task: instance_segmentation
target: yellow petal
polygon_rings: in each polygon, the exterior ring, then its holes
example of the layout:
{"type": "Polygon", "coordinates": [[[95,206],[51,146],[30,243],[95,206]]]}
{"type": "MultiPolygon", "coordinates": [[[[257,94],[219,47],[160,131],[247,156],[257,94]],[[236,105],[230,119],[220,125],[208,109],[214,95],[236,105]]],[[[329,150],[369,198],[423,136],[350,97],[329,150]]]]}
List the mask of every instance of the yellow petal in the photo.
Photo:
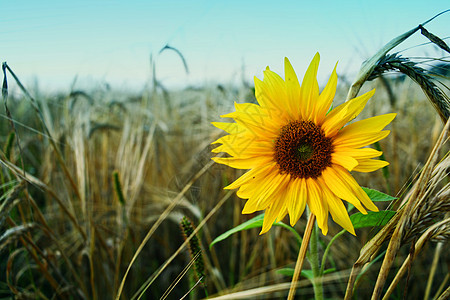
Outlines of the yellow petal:
{"type": "Polygon", "coordinates": [[[278,211],[274,208],[270,207],[269,208],[265,210],[265,214],[264,216],[262,229],[260,233],[259,234],[261,235],[265,233],[270,230],[274,222],[275,222],[278,211]]]}
{"type": "Polygon", "coordinates": [[[322,223],[318,223],[318,225],[321,230],[323,235],[326,236],[328,232],[328,204],[326,201],[326,199],[322,198],[321,201],[322,205],[322,209],[325,217],[324,218],[322,221],[322,223]]]}
{"type": "Polygon", "coordinates": [[[253,169],[245,173],[232,183],[224,188],[225,189],[235,189],[239,187],[244,184],[247,184],[252,181],[259,182],[263,179],[267,177],[267,174],[274,171],[274,168],[276,164],[277,163],[273,162],[269,164],[268,165],[253,169]]]}
{"type": "Polygon", "coordinates": [[[269,96],[265,91],[266,88],[264,82],[255,76],[254,77],[255,93],[255,97],[260,106],[265,108],[276,107],[276,101],[270,97],[269,96]]]}
{"type": "Polygon", "coordinates": [[[232,134],[236,134],[245,130],[240,129],[237,123],[216,122],[215,122],[210,123],[219,129],[223,130],[228,133],[232,134]]]}
{"type": "Polygon", "coordinates": [[[274,195],[274,201],[279,201],[284,204],[283,205],[281,209],[279,211],[277,217],[277,222],[281,221],[288,213],[288,207],[287,209],[288,203],[287,201],[286,201],[289,190],[288,187],[290,180],[287,180],[286,185],[276,194],[278,195],[274,195]]]}
{"type": "Polygon", "coordinates": [[[332,155],[332,163],[340,165],[350,171],[351,171],[358,165],[358,161],[352,157],[347,155],[345,155],[340,152],[334,152],[332,155]]]}
{"type": "Polygon", "coordinates": [[[356,148],[343,147],[339,145],[335,145],[334,149],[335,153],[340,153],[338,154],[343,155],[350,156],[358,160],[371,158],[378,157],[382,155],[382,151],[378,151],[374,149],[370,148],[364,148],[354,149],[356,148]]]}
{"type": "Polygon", "coordinates": [[[268,117],[269,117],[267,109],[253,103],[239,103],[235,102],[234,104],[236,111],[222,116],[223,117],[230,117],[239,119],[241,115],[245,118],[249,118],[255,123],[260,123],[265,121],[264,119],[268,117]],[[229,115],[234,115],[232,116],[229,115]]]}
{"type": "MultiPolygon", "coordinates": [[[[247,204],[252,205],[258,205],[257,200],[258,200],[255,196],[260,194],[266,190],[268,185],[270,185],[274,177],[278,175],[272,167],[271,171],[266,173],[266,177],[262,178],[258,181],[252,180],[244,184],[242,184],[237,192],[237,196],[243,199],[248,199],[252,198],[254,201],[247,201],[247,204]]],[[[266,209],[264,208],[266,207],[258,209],[259,210],[266,209]]]]}
{"type": "Polygon", "coordinates": [[[334,144],[340,147],[358,148],[366,146],[374,143],[388,136],[390,132],[388,129],[384,131],[367,133],[365,134],[354,135],[350,136],[344,135],[338,135],[334,140],[334,144]]]}
{"type": "Polygon", "coordinates": [[[286,107],[286,103],[282,101],[280,102],[276,92],[273,88],[269,88],[267,82],[262,81],[255,77],[254,76],[255,90],[255,96],[259,104],[265,109],[268,116],[270,118],[274,121],[277,121],[284,124],[289,120],[288,107],[286,107]]]}
{"type": "Polygon", "coordinates": [[[378,211],[378,209],[373,203],[364,191],[350,174],[349,172],[342,168],[337,166],[337,167],[333,169],[335,170],[337,174],[351,189],[366,208],[372,211],[378,211]]]}
{"type": "Polygon", "coordinates": [[[309,177],[306,181],[308,195],[307,200],[308,206],[313,214],[316,216],[318,225],[324,235],[326,235],[328,230],[327,218],[328,216],[328,209],[326,204],[323,200],[323,195],[321,187],[317,184],[317,180],[309,177]]]}
{"type": "Polygon", "coordinates": [[[387,161],[370,159],[366,159],[364,160],[358,160],[358,166],[354,168],[354,171],[363,172],[373,172],[390,164],[387,161]]]}
{"type": "Polygon", "coordinates": [[[263,210],[270,206],[274,199],[273,195],[275,194],[286,185],[287,180],[286,179],[287,175],[280,175],[275,172],[271,172],[263,181],[255,182],[251,184],[242,185],[237,194],[241,198],[249,198],[244,207],[243,214],[252,213],[257,210],[263,210]]]}
{"type": "Polygon", "coordinates": [[[374,95],[375,91],[375,89],[372,90],[366,93],[347,102],[348,104],[349,102],[349,109],[347,119],[342,125],[344,125],[358,116],[364,108],[370,98],[374,95]]]}
{"type": "Polygon", "coordinates": [[[300,85],[298,79],[294,70],[288,59],[289,58],[285,58],[285,75],[286,91],[288,99],[290,110],[292,111],[292,115],[294,119],[300,119],[302,115],[301,114],[301,110],[302,106],[300,92],[300,85]]]}
{"type": "Polygon", "coordinates": [[[294,118],[290,108],[290,104],[287,96],[286,89],[286,83],[279,75],[267,68],[264,72],[264,78],[263,83],[265,87],[264,91],[267,93],[267,96],[274,100],[274,104],[278,107],[282,107],[284,111],[288,114],[290,118],[294,118]]]}
{"type": "Polygon", "coordinates": [[[344,119],[347,114],[348,110],[348,106],[344,103],[335,108],[326,116],[324,121],[321,127],[322,130],[324,130],[326,136],[329,137],[333,137],[338,131],[343,126],[339,125],[341,124],[341,120],[344,119]]]}
{"type": "Polygon", "coordinates": [[[258,143],[236,144],[223,144],[211,150],[211,152],[216,153],[224,152],[229,154],[238,158],[248,158],[258,156],[269,156],[273,157],[273,148],[271,143],[266,143],[260,142],[258,143]]]}
{"type": "Polygon", "coordinates": [[[304,179],[297,178],[293,180],[289,183],[289,190],[286,196],[287,205],[290,221],[291,226],[294,226],[303,213],[306,205],[307,192],[306,189],[306,184],[304,179]]]}
{"type": "Polygon", "coordinates": [[[259,136],[276,135],[279,129],[279,125],[277,123],[273,123],[271,118],[269,118],[268,113],[258,105],[250,103],[235,103],[236,111],[222,116],[220,117],[227,118],[232,118],[241,126],[254,133],[255,136],[259,136]]]}
{"type": "Polygon", "coordinates": [[[350,124],[341,130],[338,135],[343,135],[350,136],[363,134],[371,132],[375,132],[380,131],[390,123],[395,117],[397,113],[389,113],[391,114],[386,114],[369,118],[350,124]]]}
{"type": "MultiPolygon", "coordinates": [[[[276,221],[278,222],[283,220],[283,219],[288,213],[286,201],[282,201],[283,203],[283,207],[279,212],[276,221]]],[[[280,193],[279,201],[281,201],[281,199],[285,199],[284,195],[285,195],[284,193],[280,193]]],[[[286,191],[287,189],[285,188],[284,190],[286,191]]]]}
{"type": "Polygon", "coordinates": [[[356,117],[363,109],[368,101],[374,94],[375,90],[366,93],[345,103],[342,104],[334,109],[326,116],[322,126],[322,128],[325,132],[326,136],[330,137],[335,135],[344,125],[356,117]]]}
{"type": "Polygon", "coordinates": [[[273,108],[280,107],[280,106],[277,100],[276,94],[272,94],[270,89],[268,89],[267,82],[265,82],[254,76],[255,93],[255,97],[260,106],[266,108],[264,109],[273,108]]]}
{"type": "Polygon", "coordinates": [[[337,76],[336,71],[337,63],[329,79],[327,84],[323,90],[320,94],[317,101],[314,117],[314,123],[321,125],[331,105],[335,95],[337,85],[337,81],[338,77],[337,76]]]}
{"type": "Polygon", "coordinates": [[[223,136],[212,143],[211,142],[212,145],[217,144],[221,144],[239,147],[247,147],[254,143],[261,142],[267,142],[267,137],[266,140],[261,140],[260,138],[245,134],[229,134],[231,135],[227,135],[223,136]]]}
{"type": "Polygon", "coordinates": [[[240,169],[250,169],[270,163],[273,159],[274,158],[266,156],[263,156],[259,157],[253,157],[241,159],[239,158],[230,158],[214,157],[211,159],[217,163],[223,164],[233,168],[240,169]]]}
{"type": "Polygon", "coordinates": [[[319,89],[317,81],[317,74],[320,58],[319,53],[316,53],[309,66],[305,74],[302,82],[301,91],[301,103],[303,108],[302,115],[304,120],[312,119],[312,114],[319,95],[319,89]]]}
{"type": "Polygon", "coordinates": [[[333,192],[337,197],[346,201],[354,205],[358,210],[364,214],[367,214],[367,212],[360,202],[351,188],[344,179],[340,177],[336,170],[340,166],[336,166],[332,167],[327,167],[322,173],[322,178],[329,190],[333,192]]]}
{"type": "Polygon", "coordinates": [[[265,209],[271,205],[275,198],[274,197],[279,191],[285,188],[289,181],[289,175],[281,175],[274,172],[276,175],[272,179],[268,179],[266,184],[267,186],[265,190],[261,193],[257,195],[256,194],[248,199],[251,200],[253,198],[257,199],[257,205],[265,209]]]}
{"type": "Polygon", "coordinates": [[[326,186],[322,178],[317,178],[321,184],[324,197],[328,205],[328,209],[334,221],[342,227],[351,233],[356,236],[354,228],[352,224],[346,208],[342,201],[331,192],[326,186]]]}
{"type": "Polygon", "coordinates": [[[273,224],[278,218],[280,211],[284,211],[285,201],[279,198],[274,200],[271,205],[267,210],[266,208],[263,224],[262,231],[261,229],[260,235],[265,233],[271,228],[273,224]]]}

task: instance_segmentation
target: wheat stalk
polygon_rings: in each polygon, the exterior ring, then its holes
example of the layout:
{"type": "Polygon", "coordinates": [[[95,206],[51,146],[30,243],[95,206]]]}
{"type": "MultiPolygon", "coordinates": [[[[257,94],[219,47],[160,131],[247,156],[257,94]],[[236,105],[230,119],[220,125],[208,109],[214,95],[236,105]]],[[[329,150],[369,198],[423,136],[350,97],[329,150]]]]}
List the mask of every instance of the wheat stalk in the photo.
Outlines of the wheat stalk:
{"type": "MultiPolygon", "coordinates": [[[[436,180],[445,178],[445,170],[447,169],[449,156],[447,155],[441,163],[437,164],[438,156],[439,152],[444,146],[448,140],[448,136],[450,125],[450,121],[448,121],[442,132],[438,141],[434,147],[426,164],[423,169],[419,178],[411,190],[404,198],[404,204],[397,213],[382,230],[361,249],[360,255],[353,267],[348,283],[346,291],[345,299],[351,299],[355,282],[364,265],[371,261],[381,248],[385,241],[390,240],[387,252],[384,259],[372,297],[372,299],[378,299],[380,295],[393,261],[401,245],[405,243],[406,238],[409,238],[421,233],[431,221],[430,217],[441,214],[444,208],[447,212],[449,199],[448,194],[449,185],[446,185],[429,203],[425,205],[429,198],[430,194],[436,186],[436,180]],[[442,196],[443,198],[445,204],[439,202],[442,196]],[[413,227],[420,227],[417,230],[413,227]]],[[[441,239],[447,236],[444,231],[432,239],[441,239]]]]}
{"type": "Polygon", "coordinates": [[[383,300],[388,300],[394,290],[394,289],[399,282],[401,278],[406,272],[410,267],[414,258],[422,249],[424,245],[427,241],[438,240],[447,240],[450,236],[450,218],[446,218],[430,227],[422,234],[415,244],[414,247],[413,253],[410,253],[406,259],[397,273],[394,279],[391,283],[386,293],[383,298],[383,300]]]}
{"type": "Polygon", "coordinates": [[[420,67],[414,62],[406,58],[402,57],[397,53],[386,55],[381,58],[370,75],[367,80],[369,81],[381,76],[384,73],[390,71],[397,71],[406,75],[420,86],[429,100],[440,116],[444,123],[447,121],[450,115],[450,100],[448,96],[433,82],[432,78],[426,70],[420,67]]]}
{"type": "Polygon", "coordinates": [[[406,221],[406,226],[407,230],[402,238],[404,243],[407,243],[414,239],[427,229],[430,225],[436,222],[436,220],[443,216],[445,217],[446,213],[450,211],[450,183],[447,183],[434,197],[428,197],[424,198],[421,204],[416,207],[418,208],[414,210],[412,215],[410,219],[406,221]]]}

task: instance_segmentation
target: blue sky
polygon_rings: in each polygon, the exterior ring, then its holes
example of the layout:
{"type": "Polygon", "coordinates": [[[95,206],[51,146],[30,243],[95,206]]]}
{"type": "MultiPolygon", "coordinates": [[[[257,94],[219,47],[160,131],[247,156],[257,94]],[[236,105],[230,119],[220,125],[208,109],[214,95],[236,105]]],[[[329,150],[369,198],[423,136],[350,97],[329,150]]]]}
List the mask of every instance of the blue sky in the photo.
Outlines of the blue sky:
{"type": "MultiPolygon", "coordinates": [[[[283,60],[285,56],[289,58],[300,78],[316,51],[321,54],[321,66],[318,78],[326,79],[334,66],[335,62],[339,61],[338,73],[349,74],[356,72],[362,62],[391,39],[450,7],[449,1],[215,1],[19,1],[0,0],[0,61],[7,61],[10,66],[24,82],[30,84],[37,78],[40,88],[68,90],[76,75],[78,87],[107,83],[119,89],[141,89],[151,76],[149,60],[151,54],[156,62],[156,75],[167,86],[201,85],[207,83],[238,83],[243,79],[251,82],[254,75],[262,78],[262,70],[268,65],[277,72],[283,72],[283,60]],[[187,75],[180,60],[173,51],[158,52],[167,44],[181,51],[186,59],[190,71],[187,75]]],[[[450,13],[446,13],[426,26],[429,31],[441,37],[450,36],[450,13]]],[[[397,50],[400,50],[426,42],[425,37],[418,35],[397,50]]],[[[411,55],[426,55],[432,47],[414,47],[410,51],[411,55]]]]}

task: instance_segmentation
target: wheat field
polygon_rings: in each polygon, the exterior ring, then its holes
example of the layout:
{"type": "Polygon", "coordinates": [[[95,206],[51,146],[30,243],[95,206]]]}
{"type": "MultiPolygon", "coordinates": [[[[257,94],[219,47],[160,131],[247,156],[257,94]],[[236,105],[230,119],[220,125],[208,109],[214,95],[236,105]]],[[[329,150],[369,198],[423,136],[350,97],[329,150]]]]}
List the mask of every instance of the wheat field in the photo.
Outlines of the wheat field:
{"type": "MultiPolygon", "coordinates": [[[[55,94],[22,85],[13,67],[4,63],[3,98],[0,141],[1,183],[0,212],[0,299],[284,299],[287,295],[300,243],[292,231],[277,226],[260,237],[258,227],[238,232],[210,247],[215,238],[259,214],[241,215],[244,201],[223,187],[235,180],[242,172],[215,164],[211,159],[211,143],[224,133],[210,125],[222,115],[233,110],[233,102],[255,102],[254,87],[243,82],[239,87],[225,84],[166,90],[155,75],[152,82],[138,94],[101,87],[90,90],[75,89],[55,94]]],[[[430,40],[430,45],[445,55],[439,58],[426,57],[417,61],[385,53],[364,83],[361,90],[378,89],[359,118],[390,112],[399,114],[390,126],[391,134],[377,145],[391,165],[377,172],[353,174],[359,184],[395,197],[395,201],[377,202],[378,208],[397,212],[389,223],[358,229],[356,237],[342,231],[330,220],[330,235],[320,237],[318,250],[321,257],[327,254],[322,266],[326,271],[322,277],[324,298],[329,299],[369,299],[380,273],[386,277],[381,293],[389,299],[446,299],[449,295],[449,267],[448,244],[450,229],[448,114],[450,109],[447,85],[449,81],[448,50],[438,48],[436,41],[430,40]],[[380,267],[388,257],[393,266],[386,272],[380,267]],[[389,243],[395,243],[397,251],[389,257],[389,243]],[[399,234],[395,229],[400,223],[403,229],[399,234]]],[[[353,78],[340,73],[335,105],[345,102],[353,78]]],[[[313,281],[301,275],[297,293],[298,299],[314,299],[313,281]]],[[[303,216],[294,228],[300,234],[304,231],[306,220],[303,216]]],[[[304,267],[307,272],[310,268],[307,262],[304,267]]]]}

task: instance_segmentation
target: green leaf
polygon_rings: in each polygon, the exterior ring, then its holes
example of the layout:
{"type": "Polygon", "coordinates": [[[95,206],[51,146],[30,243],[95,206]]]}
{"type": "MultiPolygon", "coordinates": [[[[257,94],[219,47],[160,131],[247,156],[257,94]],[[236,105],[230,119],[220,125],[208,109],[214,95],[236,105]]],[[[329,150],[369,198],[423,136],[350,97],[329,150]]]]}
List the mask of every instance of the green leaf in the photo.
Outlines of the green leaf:
{"type": "Polygon", "coordinates": [[[386,211],[372,212],[370,211],[366,214],[365,215],[359,212],[354,214],[350,216],[350,219],[355,229],[360,228],[378,226],[383,226],[387,224],[390,219],[394,216],[396,212],[387,210],[386,211]]]}
{"type": "Polygon", "coordinates": [[[335,268],[331,268],[329,269],[324,270],[324,274],[323,272],[324,275],[327,274],[337,271],[336,270],[335,268]]]}
{"type": "Polygon", "coordinates": [[[283,268],[276,270],[276,273],[282,275],[292,277],[294,273],[294,269],[292,268],[283,268]]]}
{"type": "MultiPolygon", "coordinates": [[[[263,224],[264,214],[261,214],[229,230],[222,234],[212,241],[209,247],[212,248],[212,246],[218,242],[219,242],[226,239],[233,234],[238,232],[241,231],[259,227],[262,227],[263,224]]],[[[280,226],[289,230],[295,235],[300,245],[301,243],[301,238],[294,228],[281,222],[278,222],[273,224],[273,226],[280,226]]]]}
{"type": "Polygon", "coordinates": [[[373,189],[362,187],[362,188],[371,200],[375,202],[382,201],[389,201],[396,200],[397,198],[383,193],[379,191],[373,189]]]}
{"type": "Polygon", "coordinates": [[[262,227],[263,223],[264,214],[261,214],[227,231],[216,238],[211,242],[210,247],[211,248],[216,243],[226,239],[233,234],[238,232],[241,231],[251,229],[251,228],[262,227]]]}
{"type": "MultiPolygon", "coordinates": [[[[291,277],[293,277],[294,271],[294,269],[292,268],[283,268],[278,270],[277,269],[276,273],[279,274],[291,277]]],[[[314,278],[312,270],[302,270],[301,272],[301,276],[303,276],[310,280],[311,280],[314,278]]],[[[324,273],[325,274],[331,273],[336,271],[336,269],[335,268],[332,268],[325,270],[324,273]]]]}
{"type": "MultiPolygon", "coordinates": [[[[294,268],[284,268],[277,270],[276,273],[279,274],[290,277],[293,277],[294,273],[294,268]]],[[[311,280],[314,279],[312,270],[302,270],[301,272],[301,276],[306,277],[306,278],[311,280]]]]}
{"type": "MultiPolygon", "coordinates": [[[[364,187],[362,187],[362,188],[368,196],[373,202],[388,201],[392,201],[398,199],[395,197],[391,197],[393,196],[388,195],[376,190],[364,187]]],[[[353,205],[349,203],[348,206],[347,211],[350,212],[354,207],[353,205]]]]}

